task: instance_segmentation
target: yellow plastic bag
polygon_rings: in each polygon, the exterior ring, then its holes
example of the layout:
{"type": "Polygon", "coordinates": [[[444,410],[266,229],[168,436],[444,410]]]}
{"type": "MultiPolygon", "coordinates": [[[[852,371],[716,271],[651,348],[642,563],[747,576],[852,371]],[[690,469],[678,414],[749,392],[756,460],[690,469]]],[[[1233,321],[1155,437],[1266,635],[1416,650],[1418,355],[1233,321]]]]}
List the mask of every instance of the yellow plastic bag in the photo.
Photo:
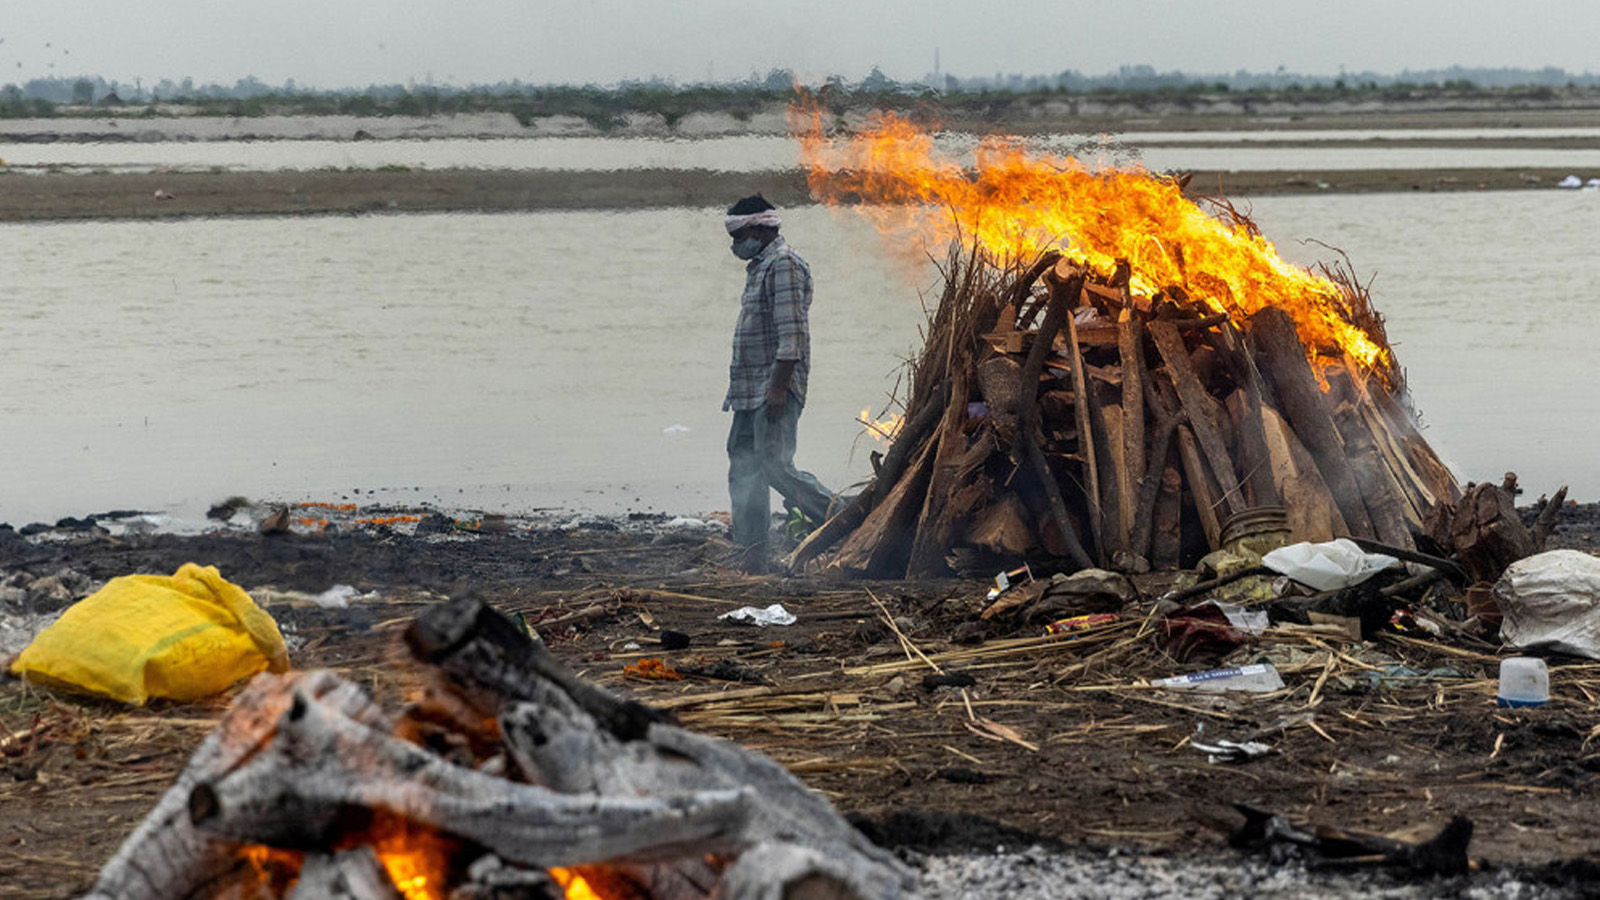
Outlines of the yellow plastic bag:
{"type": "Polygon", "coordinates": [[[45,686],[102,696],[137,705],[152,697],[191,701],[215,694],[264,669],[281,673],[289,668],[287,649],[275,622],[238,586],[222,578],[217,568],[186,563],[173,576],[135,575],[112,579],[98,592],[71,607],[24,650],[10,668],[13,673],[45,686]]]}

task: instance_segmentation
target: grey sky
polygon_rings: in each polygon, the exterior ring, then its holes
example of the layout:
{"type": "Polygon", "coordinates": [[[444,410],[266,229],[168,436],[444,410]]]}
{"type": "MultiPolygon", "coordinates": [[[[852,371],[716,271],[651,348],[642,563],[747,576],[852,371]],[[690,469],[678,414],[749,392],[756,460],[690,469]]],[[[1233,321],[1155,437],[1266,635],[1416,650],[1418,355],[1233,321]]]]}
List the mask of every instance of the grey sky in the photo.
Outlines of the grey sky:
{"type": "Polygon", "coordinates": [[[1315,74],[1468,66],[1562,67],[1577,73],[1600,68],[1600,8],[1591,0],[1235,0],[1054,0],[923,0],[919,2],[704,0],[230,0],[4,0],[0,23],[0,84],[34,77],[91,74],[121,80],[192,77],[226,84],[249,74],[276,85],[291,76],[305,86],[332,87],[426,80],[460,84],[505,81],[608,83],[658,74],[683,81],[731,78],[784,66],[813,81],[833,72],[857,79],[876,64],[895,79],[914,79],[931,71],[936,47],[945,72],[966,76],[1009,72],[1048,74],[1071,68],[1093,75],[1138,63],[1199,74],[1279,68],[1315,74]]]}

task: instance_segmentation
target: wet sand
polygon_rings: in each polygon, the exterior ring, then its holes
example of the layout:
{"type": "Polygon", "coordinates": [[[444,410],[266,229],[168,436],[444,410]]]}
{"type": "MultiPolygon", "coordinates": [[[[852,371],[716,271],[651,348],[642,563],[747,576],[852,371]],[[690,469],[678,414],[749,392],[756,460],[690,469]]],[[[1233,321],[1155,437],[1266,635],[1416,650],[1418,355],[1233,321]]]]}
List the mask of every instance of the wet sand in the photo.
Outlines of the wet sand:
{"type": "MultiPolygon", "coordinates": [[[[568,171],[450,170],[332,170],[220,173],[200,172],[116,174],[12,174],[0,176],[0,221],[28,221],[435,212],[506,212],[548,210],[619,210],[668,207],[713,207],[730,197],[759,191],[783,207],[811,202],[802,171],[743,173],[694,170],[568,171]]],[[[1291,194],[1550,189],[1568,174],[1566,170],[1473,168],[1469,169],[1423,169],[1196,172],[1190,184],[1190,193],[1241,197],[1291,194]]]]}

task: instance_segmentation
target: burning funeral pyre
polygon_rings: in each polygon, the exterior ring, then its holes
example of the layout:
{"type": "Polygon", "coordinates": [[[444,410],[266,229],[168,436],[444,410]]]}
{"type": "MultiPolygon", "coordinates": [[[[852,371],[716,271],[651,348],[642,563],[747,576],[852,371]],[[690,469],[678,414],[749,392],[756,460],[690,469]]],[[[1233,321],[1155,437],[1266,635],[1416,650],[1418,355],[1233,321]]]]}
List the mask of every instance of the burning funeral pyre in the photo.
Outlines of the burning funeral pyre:
{"type": "Polygon", "coordinates": [[[763,755],[674,727],[665,714],[582,681],[509,621],[475,600],[433,606],[410,626],[405,641],[411,664],[431,679],[427,691],[396,718],[378,706],[361,687],[328,671],[259,676],[241,694],[166,795],[102,871],[89,900],[340,898],[383,900],[665,900],[898,897],[910,884],[907,868],[861,835],[783,768],[763,755]]]}
{"type": "Polygon", "coordinates": [[[813,192],[826,202],[853,202],[891,238],[952,246],[922,352],[912,363],[901,426],[869,487],[797,549],[791,565],[801,566],[837,545],[828,565],[871,577],[938,576],[973,560],[1044,558],[1069,568],[1176,569],[1251,528],[1286,528],[1292,540],[1323,541],[1346,536],[1411,550],[1415,534],[1450,530],[1433,521],[1461,497],[1455,478],[1417,429],[1402,376],[1365,289],[1343,265],[1310,271],[1285,262],[1245,215],[1223,201],[1211,215],[1185,196],[1179,180],[1136,169],[1091,170],[1071,159],[1036,158],[1003,141],[984,142],[973,170],[937,158],[929,136],[893,117],[845,144],[830,143],[814,127],[805,140],[813,192]]]}

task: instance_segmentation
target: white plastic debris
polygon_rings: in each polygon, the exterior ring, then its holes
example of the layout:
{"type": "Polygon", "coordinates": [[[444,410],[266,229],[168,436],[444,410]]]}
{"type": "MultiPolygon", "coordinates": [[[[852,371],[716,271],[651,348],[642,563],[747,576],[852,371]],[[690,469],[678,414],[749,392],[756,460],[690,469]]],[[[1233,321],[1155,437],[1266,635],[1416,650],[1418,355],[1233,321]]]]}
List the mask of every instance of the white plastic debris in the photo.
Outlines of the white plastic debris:
{"type": "Polygon", "coordinates": [[[1256,664],[1239,667],[1220,669],[1156,680],[1152,684],[1158,687],[1206,692],[1227,692],[1268,693],[1283,689],[1285,685],[1275,667],[1270,664],[1256,664]]]}
{"type": "Polygon", "coordinates": [[[1266,756],[1272,751],[1270,745],[1257,741],[1249,741],[1239,742],[1222,739],[1209,741],[1204,739],[1204,723],[1196,725],[1196,730],[1189,743],[1190,747],[1206,755],[1211,764],[1246,762],[1266,756]]]}
{"type": "Polygon", "coordinates": [[[350,600],[355,598],[360,594],[355,587],[345,584],[337,584],[311,599],[321,608],[347,608],[350,600]]]}
{"type": "Polygon", "coordinates": [[[1365,581],[1377,572],[1396,564],[1398,560],[1391,556],[1366,552],[1349,539],[1339,538],[1332,541],[1319,543],[1303,542],[1272,550],[1262,557],[1262,563],[1276,572],[1319,591],[1328,591],[1351,587],[1365,581]]]}
{"type": "Polygon", "coordinates": [[[1548,649],[1600,660],[1600,559],[1577,550],[1553,550],[1522,559],[1508,567],[1492,590],[1503,616],[1501,635],[1507,647],[1548,649]]]}
{"type": "Polygon", "coordinates": [[[797,620],[795,616],[784,608],[781,603],[775,603],[763,609],[747,606],[719,615],[717,619],[726,621],[763,627],[776,625],[783,626],[794,624],[797,620]]]}
{"type": "Polygon", "coordinates": [[[686,434],[692,431],[691,427],[678,424],[674,424],[664,428],[662,434],[672,436],[686,434]]]}
{"type": "Polygon", "coordinates": [[[1233,628],[1250,635],[1259,635],[1266,631],[1270,624],[1268,612],[1264,609],[1248,609],[1238,605],[1214,601],[1208,601],[1221,612],[1233,628]]]}

